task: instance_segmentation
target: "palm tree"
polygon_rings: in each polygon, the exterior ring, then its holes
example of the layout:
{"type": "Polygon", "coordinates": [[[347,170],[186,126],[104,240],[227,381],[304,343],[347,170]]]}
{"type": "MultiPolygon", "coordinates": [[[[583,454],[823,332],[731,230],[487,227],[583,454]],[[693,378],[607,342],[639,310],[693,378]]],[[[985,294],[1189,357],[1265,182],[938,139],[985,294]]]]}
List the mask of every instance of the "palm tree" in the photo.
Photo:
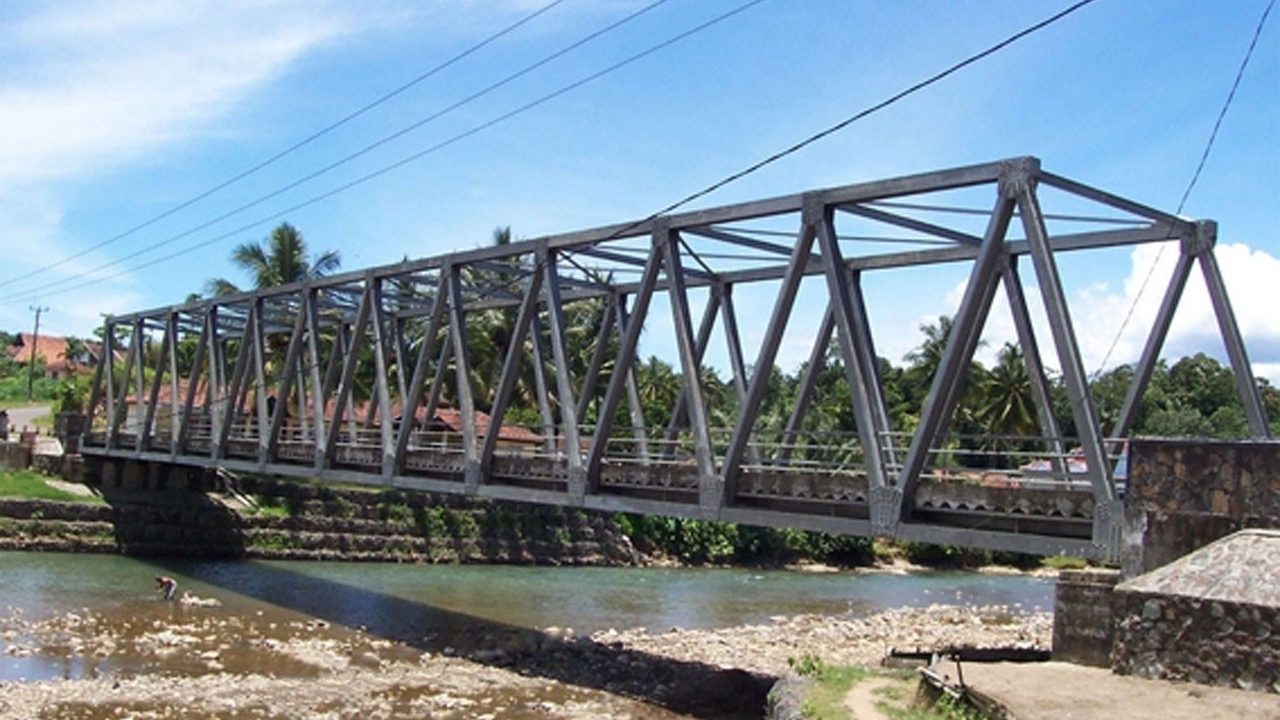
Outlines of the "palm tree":
{"type": "Polygon", "coordinates": [[[996,363],[984,377],[979,386],[979,398],[974,414],[975,418],[986,430],[995,435],[1027,436],[1037,434],[1039,430],[1038,416],[1031,392],[1031,380],[1020,349],[1012,343],[1006,343],[998,354],[996,363]]]}
{"type": "MultiPolygon", "coordinates": [[[[339,268],[341,263],[339,251],[329,250],[313,257],[309,257],[305,240],[297,228],[286,222],[276,227],[262,244],[251,242],[240,243],[232,252],[232,262],[252,276],[254,290],[322,277],[339,268]]],[[[223,296],[243,292],[238,286],[223,278],[215,278],[206,282],[206,293],[215,296],[223,296]]]]}

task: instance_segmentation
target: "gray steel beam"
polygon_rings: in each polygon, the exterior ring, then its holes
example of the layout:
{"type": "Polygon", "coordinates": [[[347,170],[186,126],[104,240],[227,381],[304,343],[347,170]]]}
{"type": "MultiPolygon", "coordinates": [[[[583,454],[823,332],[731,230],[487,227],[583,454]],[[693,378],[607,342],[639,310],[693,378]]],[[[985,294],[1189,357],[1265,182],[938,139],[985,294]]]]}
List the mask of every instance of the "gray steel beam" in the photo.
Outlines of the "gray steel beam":
{"type": "Polygon", "coordinates": [[[264,466],[275,459],[289,396],[293,389],[295,375],[298,379],[299,389],[298,395],[301,399],[305,394],[302,377],[298,375],[298,367],[302,349],[304,334],[315,330],[308,328],[309,307],[312,300],[312,291],[303,290],[303,304],[297,313],[288,344],[284,361],[284,372],[277,390],[278,394],[275,411],[269,419],[270,426],[268,431],[263,435],[259,453],[259,464],[264,466]]]}
{"type": "MultiPolygon", "coordinates": [[[[700,361],[694,339],[688,299],[684,283],[685,272],[682,266],[678,234],[659,226],[654,229],[654,243],[661,243],[669,282],[672,287],[669,297],[683,377],[683,395],[686,399],[694,445],[694,453],[698,474],[699,503],[705,518],[714,519],[723,503],[723,486],[716,474],[710,439],[706,407],[701,384],[700,361]]],[[[715,311],[707,314],[710,320],[706,325],[713,324],[715,311]]]]}
{"type": "Polygon", "coordinates": [[[465,311],[462,298],[461,266],[451,266],[448,290],[450,323],[449,328],[453,349],[458,407],[463,438],[464,480],[470,493],[474,493],[480,483],[480,474],[478,450],[475,432],[475,407],[471,383],[468,351],[465,334],[465,311]]]}
{"type": "Polygon", "coordinates": [[[350,344],[344,348],[340,341],[334,346],[334,352],[342,356],[342,369],[335,402],[333,416],[327,429],[328,433],[324,448],[323,465],[321,469],[331,467],[348,404],[352,396],[358,357],[367,338],[367,328],[372,312],[372,287],[366,286],[357,314],[355,323],[350,332],[350,344]]]}
{"type": "Polygon", "coordinates": [[[1119,536],[1123,515],[1122,503],[1117,500],[1111,480],[1111,470],[1076,339],[1065,295],[1058,273],[1034,186],[1034,177],[1027,177],[1018,190],[1018,203],[1023,228],[1032,249],[1031,254],[1058,354],[1064,382],[1071,401],[1077,431],[1087,466],[1087,476],[1094,491],[1095,501],[1093,542],[1111,556],[1119,552],[1119,536]]]}
{"type": "Polygon", "coordinates": [[[1061,440],[1061,434],[1054,411],[1047,378],[1017,267],[1017,258],[1006,257],[1001,270],[1001,276],[1030,383],[1030,389],[1042,432],[1049,443],[1054,456],[1054,463],[1060,471],[1065,473],[1067,469],[1062,460],[1066,453],[1061,440]]]}
{"type": "Polygon", "coordinates": [[[825,366],[825,359],[835,327],[835,320],[829,303],[827,308],[824,312],[808,361],[798,383],[796,400],[782,433],[778,453],[775,460],[778,465],[786,465],[789,461],[795,441],[812,400],[812,396],[819,376],[825,366]]]}
{"type": "Polygon", "coordinates": [[[931,446],[947,423],[952,397],[959,397],[955,387],[962,383],[988,309],[992,284],[1003,250],[1005,236],[1016,201],[1008,194],[1013,191],[1002,181],[1000,194],[996,202],[977,258],[971,271],[961,303],[956,313],[941,361],[936,371],[919,420],[896,484],[899,508],[897,521],[899,526],[910,518],[917,485],[931,446]]]}
{"type": "Polygon", "coordinates": [[[211,326],[208,314],[205,315],[203,328],[196,345],[192,366],[188,377],[179,432],[171,448],[171,456],[175,458],[181,453],[185,452],[192,428],[194,401],[210,341],[211,326]]]}
{"type": "Polygon", "coordinates": [[[593,492],[598,483],[601,466],[605,458],[615,412],[636,358],[636,349],[663,260],[661,245],[655,241],[643,273],[641,283],[635,295],[635,305],[631,312],[631,316],[625,323],[625,329],[615,364],[615,369],[600,409],[597,423],[590,447],[586,465],[587,479],[587,494],[593,492]]]}
{"type": "Polygon", "coordinates": [[[524,342],[534,317],[538,311],[538,302],[542,287],[542,273],[531,273],[506,352],[498,386],[496,390],[488,425],[480,455],[480,473],[482,482],[490,475],[494,453],[497,447],[510,396],[516,385],[520,371],[520,361],[524,353],[524,342]]]}
{"type": "Polygon", "coordinates": [[[591,401],[595,399],[598,380],[607,352],[613,324],[613,315],[616,310],[615,305],[617,298],[613,295],[609,295],[605,301],[603,313],[600,319],[600,326],[596,335],[592,355],[589,362],[586,376],[583,382],[581,391],[577,399],[576,415],[578,423],[583,423],[591,401]]]}
{"type": "MultiPolygon", "coordinates": [[[[648,443],[646,426],[636,373],[635,363],[633,361],[625,371],[629,415],[636,454],[647,466],[649,457],[648,443]]],[[[629,320],[626,305],[625,296],[618,295],[616,321],[618,334],[620,338],[624,337],[629,320]]],[[[615,372],[620,373],[624,371],[615,368],[615,372]]]]}
{"type": "Polygon", "coordinates": [[[981,244],[982,238],[934,224],[859,204],[847,203],[837,206],[839,210],[873,220],[909,229],[966,245],[977,246],[981,244]]]}
{"type": "Polygon", "coordinates": [[[389,375],[390,357],[387,349],[391,342],[391,338],[387,336],[386,316],[383,308],[382,279],[371,278],[370,283],[371,289],[373,342],[375,369],[375,397],[378,403],[380,442],[382,457],[382,474],[387,478],[394,474],[396,446],[391,408],[391,392],[389,375]]]}
{"type": "MultiPolygon", "coordinates": [[[[715,323],[715,319],[721,303],[721,293],[718,286],[712,286],[693,345],[696,365],[700,368],[715,323]]],[[[689,423],[688,404],[688,393],[683,382],[682,384],[667,427],[661,454],[665,458],[674,457],[675,445],[680,429],[689,423]]],[[[687,312],[687,293],[685,303],[687,312]]]]}
{"type": "Polygon", "coordinates": [[[783,279],[755,365],[745,401],[741,406],[740,413],[723,460],[721,471],[726,501],[731,504],[736,494],[738,477],[744,453],[749,441],[776,357],[781,338],[789,319],[798,289],[809,261],[817,229],[822,220],[823,207],[820,195],[806,196],[799,230],[786,275],[783,279]]]}
{"type": "MultiPolygon", "coordinates": [[[[148,397],[145,419],[138,433],[136,448],[139,453],[150,449],[153,433],[152,425],[155,421],[159,398],[159,391],[162,384],[167,359],[172,352],[172,345],[176,340],[173,334],[174,330],[174,323],[167,323],[162,338],[161,347],[155,359],[156,365],[154,369],[151,387],[148,397]]],[[[141,400],[141,389],[137,397],[141,400]]]]}
{"type": "Polygon", "coordinates": [[[1197,224],[1197,234],[1202,238],[1201,242],[1209,245],[1209,250],[1199,253],[1198,258],[1231,365],[1237,388],[1252,435],[1256,438],[1265,439],[1270,437],[1268,421],[1238,325],[1228,297],[1226,286],[1211,248],[1216,243],[1217,225],[1211,221],[1203,221],[1197,224]]]}
{"type": "Polygon", "coordinates": [[[885,472],[881,433],[887,431],[888,427],[881,427],[881,416],[887,426],[887,412],[875,406],[880,396],[874,367],[867,367],[868,357],[873,364],[874,358],[865,342],[871,335],[864,326],[866,321],[855,311],[849,273],[843,264],[834,226],[834,208],[823,208],[816,232],[816,238],[826,262],[826,276],[830,307],[838,330],[837,336],[851,397],[862,454],[862,462],[869,484],[871,522],[874,530],[883,535],[891,535],[897,519],[898,499],[896,490],[889,487],[885,472]]]}
{"type": "Polygon", "coordinates": [[[544,450],[548,456],[554,456],[556,449],[556,425],[554,415],[551,408],[549,387],[546,378],[546,354],[543,348],[542,334],[537,315],[531,319],[532,325],[531,330],[533,357],[533,366],[535,382],[535,389],[541,424],[541,434],[544,450]]]}
{"type": "Polygon", "coordinates": [[[1193,255],[1186,252],[1180,252],[1167,288],[1140,357],[1136,365],[1119,415],[1110,435],[1114,441],[1127,437],[1136,419],[1141,400],[1149,383],[1181,297],[1192,269],[1193,255]]]}
{"type": "MultiPolygon", "coordinates": [[[[413,376],[408,386],[408,397],[402,404],[400,426],[396,440],[395,448],[394,475],[403,472],[408,443],[417,421],[417,409],[422,400],[429,361],[434,354],[436,339],[444,319],[446,304],[444,299],[447,288],[448,273],[442,272],[439,277],[433,310],[415,360],[413,376]]],[[[436,375],[442,374],[444,361],[436,364],[436,375]]],[[[430,424],[432,417],[428,414],[423,421],[430,424]]]]}
{"type": "Polygon", "coordinates": [[[548,319],[551,350],[556,372],[556,381],[559,409],[560,429],[564,444],[563,451],[566,461],[571,494],[586,493],[586,484],[576,406],[573,395],[573,383],[565,341],[566,331],[557,265],[557,255],[555,251],[540,249],[538,256],[545,276],[544,289],[548,319]]]}

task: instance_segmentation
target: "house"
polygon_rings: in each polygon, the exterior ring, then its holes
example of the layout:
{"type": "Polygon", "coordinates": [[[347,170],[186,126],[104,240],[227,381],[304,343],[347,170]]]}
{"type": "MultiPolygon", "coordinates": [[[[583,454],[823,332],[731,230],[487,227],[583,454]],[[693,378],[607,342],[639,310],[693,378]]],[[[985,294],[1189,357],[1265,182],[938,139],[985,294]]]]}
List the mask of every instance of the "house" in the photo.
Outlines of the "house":
{"type": "MultiPolygon", "coordinates": [[[[43,334],[34,337],[29,333],[18,333],[7,351],[14,362],[21,365],[30,364],[33,348],[37,358],[43,360],[46,375],[58,379],[65,379],[78,375],[90,373],[96,366],[102,352],[102,343],[94,341],[82,341],[78,344],[80,349],[68,356],[68,349],[71,345],[66,337],[43,334]]],[[[117,361],[123,361],[123,353],[117,350],[116,357],[117,361]]]]}

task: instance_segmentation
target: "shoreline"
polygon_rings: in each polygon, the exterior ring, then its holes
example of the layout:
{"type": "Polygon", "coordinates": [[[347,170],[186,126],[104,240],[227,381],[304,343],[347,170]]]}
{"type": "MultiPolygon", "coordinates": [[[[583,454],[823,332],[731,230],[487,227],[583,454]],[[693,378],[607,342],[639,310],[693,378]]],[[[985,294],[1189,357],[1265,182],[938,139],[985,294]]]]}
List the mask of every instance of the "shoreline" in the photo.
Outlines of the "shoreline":
{"type": "Polygon", "coordinates": [[[0,620],[6,655],[57,658],[88,669],[79,678],[0,683],[0,712],[7,717],[104,717],[124,711],[140,718],[186,716],[381,718],[419,716],[450,718],[483,717],[626,718],[759,717],[769,687],[788,672],[788,659],[814,655],[832,663],[876,664],[889,646],[965,644],[1048,646],[1052,616],[996,606],[973,608],[941,605],[888,611],[864,617],[824,615],[778,616],[769,621],[708,630],[611,629],[579,637],[571,629],[551,627],[500,634],[487,629],[466,639],[425,637],[403,643],[314,619],[282,622],[275,618],[233,614],[217,606],[189,605],[167,618],[114,618],[81,611],[33,621],[14,614],[0,620]]]}

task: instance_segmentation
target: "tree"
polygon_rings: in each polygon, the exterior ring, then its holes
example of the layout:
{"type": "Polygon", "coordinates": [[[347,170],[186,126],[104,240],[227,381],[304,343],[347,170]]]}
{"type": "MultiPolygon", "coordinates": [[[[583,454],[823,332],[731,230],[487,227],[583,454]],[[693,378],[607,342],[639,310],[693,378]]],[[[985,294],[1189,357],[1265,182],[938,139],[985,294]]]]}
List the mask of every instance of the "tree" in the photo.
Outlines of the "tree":
{"type": "MultiPolygon", "coordinates": [[[[322,277],[338,269],[341,264],[340,254],[334,250],[328,250],[316,256],[309,256],[307,246],[302,234],[293,226],[288,223],[280,223],[262,243],[250,242],[242,243],[232,250],[232,263],[252,276],[254,290],[322,277]]],[[[206,293],[215,296],[223,296],[243,292],[238,286],[223,278],[213,278],[206,283],[206,293]]]]}

